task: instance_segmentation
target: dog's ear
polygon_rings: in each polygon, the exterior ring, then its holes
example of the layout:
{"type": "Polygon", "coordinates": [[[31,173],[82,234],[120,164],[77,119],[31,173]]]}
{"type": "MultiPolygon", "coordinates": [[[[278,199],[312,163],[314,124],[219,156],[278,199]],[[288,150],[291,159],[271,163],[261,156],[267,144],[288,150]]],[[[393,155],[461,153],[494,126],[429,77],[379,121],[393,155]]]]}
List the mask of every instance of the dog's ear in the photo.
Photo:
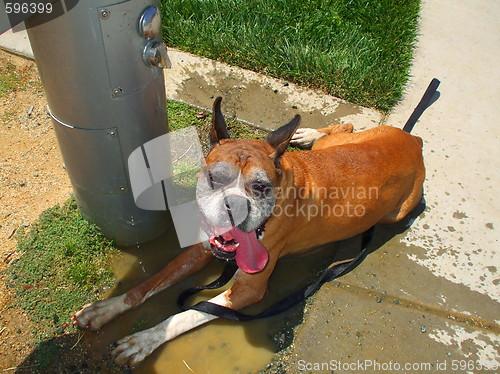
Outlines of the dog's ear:
{"type": "Polygon", "coordinates": [[[269,156],[274,158],[276,167],[279,167],[279,161],[282,155],[285,151],[288,146],[291,139],[293,135],[299,126],[301,120],[301,116],[297,114],[288,124],[284,125],[268,134],[266,141],[276,150],[269,156]]]}
{"type": "Polygon", "coordinates": [[[227,126],[221,111],[221,105],[222,97],[217,97],[214,102],[213,107],[212,122],[212,126],[210,132],[210,141],[211,147],[215,146],[220,140],[230,138],[230,136],[227,130],[227,126]]]}

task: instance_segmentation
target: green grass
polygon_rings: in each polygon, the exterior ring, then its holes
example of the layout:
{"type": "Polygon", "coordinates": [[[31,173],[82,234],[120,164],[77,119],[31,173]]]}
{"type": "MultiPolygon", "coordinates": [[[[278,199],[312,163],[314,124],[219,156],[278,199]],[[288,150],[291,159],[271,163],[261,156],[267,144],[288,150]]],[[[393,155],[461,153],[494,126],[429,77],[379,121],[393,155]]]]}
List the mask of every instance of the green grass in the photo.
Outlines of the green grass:
{"type": "Polygon", "coordinates": [[[419,0],[400,1],[396,0],[256,0],[161,0],[164,39],[168,45],[203,56],[222,61],[307,86],[323,89],[328,93],[361,105],[387,111],[401,98],[403,85],[407,82],[416,34],[420,4],[419,0]]]}
{"type": "MultiPolygon", "coordinates": [[[[169,100],[167,104],[169,127],[171,132],[180,129],[190,126],[195,126],[203,148],[205,155],[208,153],[209,147],[209,134],[212,118],[211,113],[203,112],[207,115],[203,118],[197,118],[196,115],[201,111],[187,104],[169,100]]],[[[268,132],[239,122],[226,117],[227,126],[231,137],[245,139],[264,139],[268,132]]]]}
{"type": "MultiPolygon", "coordinates": [[[[16,66],[6,59],[7,58],[0,57],[0,99],[7,98],[12,93],[29,90],[34,94],[39,96],[43,95],[43,87],[39,78],[33,76],[33,71],[34,67],[29,64],[23,67],[16,66]]],[[[13,119],[19,115],[18,111],[14,110],[7,110],[0,115],[0,122],[6,122],[13,119]]]]}
{"type": "Polygon", "coordinates": [[[71,315],[83,305],[99,298],[99,294],[104,288],[113,285],[114,279],[109,261],[111,256],[117,254],[112,242],[104,238],[96,226],[89,223],[81,216],[74,199],[70,199],[64,205],[53,207],[43,212],[27,233],[21,230],[17,236],[20,259],[8,268],[10,282],[16,296],[15,306],[24,309],[36,326],[35,335],[40,339],[51,337],[74,329],[69,323],[71,315]]]}
{"type": "Polygon", "coordinates": [[[16,68],[13,64],[8,63],[4,66],[0,66],[0,98],[11,92],[19,89],[25,87],[26,81],[28,80],[28,76],[26,72],[16,68]]]}

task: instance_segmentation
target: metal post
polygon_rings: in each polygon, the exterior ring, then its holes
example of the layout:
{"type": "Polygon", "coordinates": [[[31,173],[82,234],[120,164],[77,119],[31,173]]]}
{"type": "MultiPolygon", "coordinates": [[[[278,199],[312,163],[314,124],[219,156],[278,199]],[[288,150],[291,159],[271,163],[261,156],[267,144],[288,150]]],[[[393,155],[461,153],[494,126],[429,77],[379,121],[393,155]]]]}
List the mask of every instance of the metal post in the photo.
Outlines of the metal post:
{"type": "Polygon", "coordinates": [[[82,0],[60,16],[45,22],[42,14],[31,17],[26,23],[29,37],[51,112],[53,124],[78,205],[85,217],[99,226],[105,235],[116,240],[117,244],[125,245],[143,242],[161,234],[167,226],[168,214],[164,211],[151,211],[139,209],[136,205],[131,192],[127,160],[132,151],[146,142],[167,133],[166,100],[162,67],[163,57],[159,16],[154,0],[82,0]]]}

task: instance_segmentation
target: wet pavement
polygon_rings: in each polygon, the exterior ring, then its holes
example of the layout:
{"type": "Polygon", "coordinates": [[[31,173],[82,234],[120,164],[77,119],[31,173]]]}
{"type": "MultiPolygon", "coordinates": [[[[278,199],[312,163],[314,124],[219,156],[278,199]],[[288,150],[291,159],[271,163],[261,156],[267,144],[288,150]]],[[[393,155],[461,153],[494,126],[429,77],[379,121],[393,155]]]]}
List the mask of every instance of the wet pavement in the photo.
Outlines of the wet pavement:
{"type": "Polygon", "coordinates": [[[320,128],[335,123],[355,123],[358,130],[376,126],[380,123],[383,117],[381,113],[371,109],[361,107],[327,95],[322,92],[304,88],[283,80],[275,79],[260,74],[171,49],[169,56],[173,67],[165,72],[167,96],[172,99],[182,101],[204,108],[211,108],[214,98],[218,96],[223,96],[222,109],[225,114],[239,119],[265,129],[274,129],[286,123],[297,113],[302,114],[302,127],[320,128]]]}

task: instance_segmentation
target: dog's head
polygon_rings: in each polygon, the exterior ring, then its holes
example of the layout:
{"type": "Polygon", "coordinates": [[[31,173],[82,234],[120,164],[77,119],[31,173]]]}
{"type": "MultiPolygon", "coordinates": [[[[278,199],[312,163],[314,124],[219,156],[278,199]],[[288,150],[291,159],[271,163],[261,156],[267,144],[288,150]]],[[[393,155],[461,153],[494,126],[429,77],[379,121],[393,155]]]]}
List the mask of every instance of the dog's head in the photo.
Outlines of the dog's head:
{"type": "Polygon", "coordinates": [[[197,200],[206,223],[212,249],[217,257],[228,259],[235,258],[240,268],[249,273],[254,273],[263,269],[268,260],[267,251],[260,242],[265,223],[272,214],[275,203],[274,187],[278,184],[280,175],[280,160],[300,122],[299,114],[287,124],[272,132],[263,140],[231,139],[220,107],[222,98],[218,97],[214,102],[212,127],[210,135],[211,149],[206,159],[206,167],[199,175],[197,185],[197,200]]]}

